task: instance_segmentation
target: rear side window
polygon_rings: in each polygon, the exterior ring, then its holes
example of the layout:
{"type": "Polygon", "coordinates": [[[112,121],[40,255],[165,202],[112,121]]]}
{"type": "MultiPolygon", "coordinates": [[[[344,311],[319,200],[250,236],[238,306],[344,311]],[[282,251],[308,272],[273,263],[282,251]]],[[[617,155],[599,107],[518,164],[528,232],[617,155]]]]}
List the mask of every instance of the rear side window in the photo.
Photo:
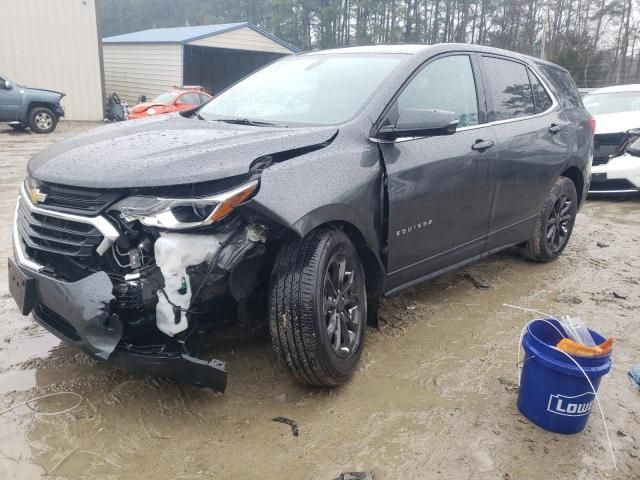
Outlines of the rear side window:
{"type": "Polygon", "coordinates": [[[531,115],[535,113],[534,99],[526,67],[522,64],[508,60],[492,57],[484,57],[483,62],[486,77],[487,77],[493,103],[493,121],[516,118],[531,115]]]}
{"type": "Polygon", "coordinates": [[[536,75],[529,71],[529,76],[533,93],[534,102],[535,106],[535,112],[539,113],[543,112],[547,110],[552,106],[553,102],[546,90],[539,80],[536,75]]]}
{"type": "Polygon", "coordinates": [[[573,80],[569,72],[565,70],[544,64],[538,64],[538,66],[542,72],[558,93],[558,99],[564,108],[573,107],[584,108],[581,98],[573,80]]]}
{"type": "Polygon", "coordinates": [[[459,115],[459,127],[478,125],[478,106],[475,82],[470,59],[467,55],[452,55],[434,61],[426,65],[410,82],[397,99],[397,108],[399,113],[408,108],[435,109],[453,112],[459,115]]]}

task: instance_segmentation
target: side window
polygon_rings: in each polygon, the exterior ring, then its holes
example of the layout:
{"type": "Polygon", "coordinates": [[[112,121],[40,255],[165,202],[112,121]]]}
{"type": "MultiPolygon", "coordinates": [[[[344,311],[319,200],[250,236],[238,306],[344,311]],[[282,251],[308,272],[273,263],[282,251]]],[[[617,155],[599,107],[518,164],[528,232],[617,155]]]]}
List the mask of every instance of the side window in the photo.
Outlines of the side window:
{"type": "Polygon", "coordinates": [[[198,105],[200,104],[199,95],[195,93],[186,93],[181,96],[176,103],[181,104],[194,105],[198,105]]]}
{"type": "Polygon", "coordinates": [[[552,83],[552,87],[556,89],[558,93],[557,97],[563,108],[572,107],[584,108],[582,100],[576,87],[571,75],[568,71],[546,64],[538,64],[538,66],[547,79],[552,83]]]}
{"type": "Polygon", "coordinates": [[[492,57],[484,57],[483,61],[493,104],[494,121],[509,119],[530,115],[535,112],[532,89],[529,80],[526,67],[519,63],[508,60],[492,57]]]}
{"type": "Polygon", "coordinates": [[[453,55],[436,60],[424,67],[411,81],[398,97],[396,105],[398,114],[405,109],[434,109],[450,111],[459,115],[459,127],[478,125],[478,104],[475,83],[469,55],[453,55]]]}
{"type": "Polygon", "coordinates": [[[207,96],[202,94],[199,94],[200,100],[200,102],[198,103],[202,104],[208,102],[210,99],[211,98],[207,96]]]}
{"type": "Polygon", "coordinates": [[[548,93],[537,77],[533,72],[529,70],[528,72],[531,85],[533,91],[533,95],[536,113],[541,113],[547,110],[552,106],[553,102],[548,93]]]}

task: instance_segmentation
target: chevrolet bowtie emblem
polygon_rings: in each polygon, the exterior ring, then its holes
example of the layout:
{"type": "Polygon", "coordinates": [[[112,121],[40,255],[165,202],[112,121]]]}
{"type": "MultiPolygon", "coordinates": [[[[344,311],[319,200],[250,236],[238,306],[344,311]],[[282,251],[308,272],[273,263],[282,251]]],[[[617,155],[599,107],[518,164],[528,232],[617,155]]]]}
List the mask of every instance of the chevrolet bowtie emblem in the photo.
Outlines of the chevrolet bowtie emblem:
{"type": "Polygon", "coordinates": [[[40,191],[40,190],[36,188],[30,190],[30,198],[32,202],[32,203],[36,204],[45,202],[47,195],[41,192],[40,191]]]}

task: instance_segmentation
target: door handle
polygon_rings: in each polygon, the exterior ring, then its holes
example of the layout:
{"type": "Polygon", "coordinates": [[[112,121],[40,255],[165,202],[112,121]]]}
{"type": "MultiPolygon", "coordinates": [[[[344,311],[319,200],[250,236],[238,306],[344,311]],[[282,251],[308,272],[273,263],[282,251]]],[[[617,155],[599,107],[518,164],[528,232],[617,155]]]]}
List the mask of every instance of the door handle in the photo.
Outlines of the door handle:
{"type": "Polygon", "coordinates": [[[549,132],[553,134],[555,134],[561,131],[562,127],[561,126],[554,123],[553,122],[549,128],[549,132]]]}
{"type": "Polygon", "coordinates": [[[493,141],[489,140],[485,141],[480,139],[475,141],[474,144],[470,147],[474,150],[482,152],[494,146],[495,145],[493,141]]]}

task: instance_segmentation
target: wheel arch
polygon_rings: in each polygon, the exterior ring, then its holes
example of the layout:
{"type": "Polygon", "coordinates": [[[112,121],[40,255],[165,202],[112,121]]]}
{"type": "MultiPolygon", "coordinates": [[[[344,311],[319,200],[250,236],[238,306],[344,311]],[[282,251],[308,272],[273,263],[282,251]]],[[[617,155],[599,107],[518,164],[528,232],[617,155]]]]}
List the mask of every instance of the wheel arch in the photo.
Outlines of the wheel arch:
{"type": "Polygon", "coordinates": [[[383,263],[376,249],[379,244],[376,237],[375,242],[368,238],[363,228],[350,221],[343,218],[325,218],[321,222],[317,216],[314,222],[306,217],[304,221],[295,222],[293,230],[296,234],[302,237],[319,228],[334,228],[339,229],[347,235],[353,244],[360,258],[364,271],[367,294],[367,321],[369,325],[377,326],[378,314],[378,303],[384,287],[384,280],[386,273],[383,263]]]}
{"type": "Polygon", "coordinates": [[[585,180],[582,173],[579,168],[575,166],[571,166],[562,172],[560,176],[570,179],[573,183],[576,190],[578,201],[578,208],[580,208],[583,200],[583,195],[585,184],[585,180]]]}
{"type": "Polygon", "coordinates": [[[34,100],[29,102],[26,109],[24,121],[28,123],[32,110],[35,108],[42,107],[50,109],[56,118],[57,116],[55,109],[57,104],[50,102],[34,100]]]}

